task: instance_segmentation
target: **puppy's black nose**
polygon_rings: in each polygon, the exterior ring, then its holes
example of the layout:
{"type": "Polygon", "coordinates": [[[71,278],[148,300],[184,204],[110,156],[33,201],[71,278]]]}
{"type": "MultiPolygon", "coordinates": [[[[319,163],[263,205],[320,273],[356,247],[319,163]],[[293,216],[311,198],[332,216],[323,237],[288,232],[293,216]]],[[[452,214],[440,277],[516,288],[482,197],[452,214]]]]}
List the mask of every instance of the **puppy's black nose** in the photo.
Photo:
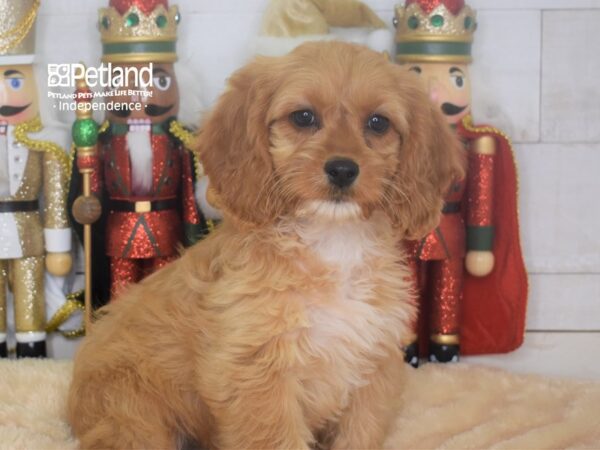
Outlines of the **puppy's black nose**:
{"type": "Polygon", "coordinates": [[[333,159],[335,160],[330,160],[325,164],[324,169],[328,176],[329,182],[334,185],[341,188],[345,188],[351,185],[357,177],[359,173],[359,166],[353,161],[349,159],[333,159]]]}

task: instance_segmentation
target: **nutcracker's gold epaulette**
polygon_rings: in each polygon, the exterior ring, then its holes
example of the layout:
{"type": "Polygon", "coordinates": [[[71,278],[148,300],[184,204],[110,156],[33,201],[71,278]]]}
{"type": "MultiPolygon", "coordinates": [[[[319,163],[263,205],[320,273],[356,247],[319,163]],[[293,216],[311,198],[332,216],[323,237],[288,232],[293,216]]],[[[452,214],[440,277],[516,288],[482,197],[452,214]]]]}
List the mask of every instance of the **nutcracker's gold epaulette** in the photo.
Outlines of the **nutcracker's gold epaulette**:
{"type": "Polygon", "coordinates": [[[176,120],[170,121],[169,132],[179,140],[181,141],[186,150],[192,154],[196,179],[198,180],[205,174],[197,152],[193,149],[197,149],[199,135],[198,133],[194,133],[184,127],[181,123],[176,120]]]}
{"type": "Polygon", "coordinates": [[[36,140],[29,137],[28,134],[41,131],[43,127],[39,116],[37,116],[29,121],[16,125],[14,133],[16,141],[26,147],[30,150],[51,153],[60,163],[67,174],[70,173],[70,160],[63,148],[57,144],[50,141],[42,140],[36,140]]]}
{"type": "Polygon", "coordinates": [[[169,128],[169,132],[183,143],[184,146],[187,150],[192,151],[197,147],[197,143],[198,135],[190,131],[184,127],[181,123],[176,120],[170,122],[169,128]]]}
{"type": "Polygon", "coordinates": [[[500,136],[506,140],[512,148],[512,143],[510,137],[501,130],[497,128],[490,126],[474,126],[472,117],[470,114],[462,118],[461,125],[468,131],[473,133],[482,134],[491,134],[495,135],[500,136]]]}

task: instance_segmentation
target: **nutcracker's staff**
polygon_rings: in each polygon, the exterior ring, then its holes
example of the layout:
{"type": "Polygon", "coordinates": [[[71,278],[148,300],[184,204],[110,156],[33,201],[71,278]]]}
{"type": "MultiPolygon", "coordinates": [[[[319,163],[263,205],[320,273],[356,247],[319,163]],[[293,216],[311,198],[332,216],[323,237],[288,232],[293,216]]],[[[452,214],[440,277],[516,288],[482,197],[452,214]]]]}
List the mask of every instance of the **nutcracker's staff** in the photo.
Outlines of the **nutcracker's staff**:
{"type": "Polygon", "coordinates": [[[84,79],[77,80],[76,99],[77,106],[76,113],[76,119],[72,128],[72,135],[77,157],[77,165],[82,177],[82,194],[75,201],[73,207],[73,215],[76,221],[83,225],[84,233],[85,309],[85,328],[89,331],[92,318],[92,305],[91,301],[92,277],[91,267],[92,257],[92,224],[101,216],[101,205],[98,199],[92,195],[91,186],[91,178],[95,169],[98,135],[98,124],[94,121],[92,109],[93,96],[84,79]]]}

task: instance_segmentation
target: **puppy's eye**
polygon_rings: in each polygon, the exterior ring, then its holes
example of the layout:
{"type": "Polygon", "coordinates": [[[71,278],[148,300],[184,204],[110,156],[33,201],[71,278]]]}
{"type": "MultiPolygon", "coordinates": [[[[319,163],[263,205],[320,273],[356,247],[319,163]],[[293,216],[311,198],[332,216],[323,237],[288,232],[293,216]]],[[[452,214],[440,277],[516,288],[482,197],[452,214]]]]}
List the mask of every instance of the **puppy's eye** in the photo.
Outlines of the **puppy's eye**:
{"type": "Polygon", "coordinates": [[[385,133],[389,127],[389,119],[383,116],[376,114],[372,114],[369,118],[367,122],[367,127],[376,133],[381,134],[385,133]]]}
{"type": "Polygon", "coordinates": [[[316,118],[314,113],[310,110],[299,110],[291,113],[290,118],[293,123],[297,126],[302,128],[311,127],[316,125],[316,118]]]}

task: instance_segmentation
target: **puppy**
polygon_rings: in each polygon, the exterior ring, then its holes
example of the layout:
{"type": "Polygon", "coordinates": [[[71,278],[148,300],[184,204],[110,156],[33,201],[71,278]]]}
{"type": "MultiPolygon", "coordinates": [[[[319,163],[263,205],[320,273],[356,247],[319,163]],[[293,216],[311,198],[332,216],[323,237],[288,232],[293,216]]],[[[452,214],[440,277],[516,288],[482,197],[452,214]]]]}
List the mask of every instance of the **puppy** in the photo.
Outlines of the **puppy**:
{"type": "Polygon", "coordinates": [[[207,448],[304,449],[314,446],[361,449],[381,447],[401,391],[404,366],[400,346],[415,312],[408,273],[397,244],[402,237],[420,238],[438,223],[444,193],[453,178],[462,174],[461,146],[413,78],[378,54],[360,46],[334,42],[305,44],[283,58],[259,58],[231,76],[228,88],[203,126],[199,152],[226,219],[219,229],[176,261],[123,293],[105,308],[106,315],[94,324],[77,354],[68,403],[69,421],[83,448],[177,448],[188,438],[207,448]]]}

